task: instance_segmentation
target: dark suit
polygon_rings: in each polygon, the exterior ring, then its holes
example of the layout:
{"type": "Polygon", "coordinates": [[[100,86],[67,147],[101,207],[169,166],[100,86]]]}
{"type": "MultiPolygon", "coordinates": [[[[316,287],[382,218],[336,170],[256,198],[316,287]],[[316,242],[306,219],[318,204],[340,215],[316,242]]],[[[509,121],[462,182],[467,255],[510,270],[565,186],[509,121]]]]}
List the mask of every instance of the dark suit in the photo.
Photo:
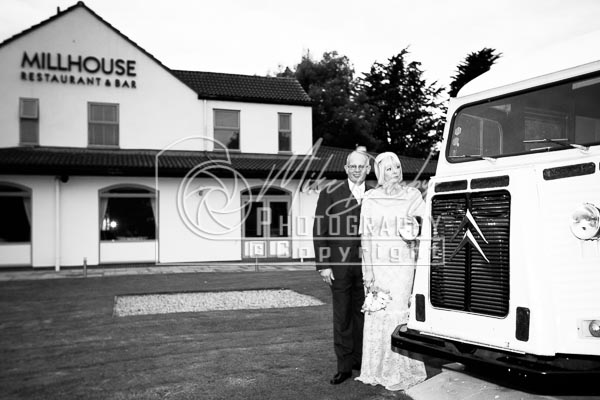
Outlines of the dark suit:
{"type": "Polygon", "coordinates": [[[351,372],[353,365],[360,364],[362,356],[362,345],[364,318],[361,309],[364,302],[364,293],[362,275],[359,228],[360,206],[350,191],[348,180],[331,182],[320,193],[315,213],[315,222],[313,228],[313,235],[315,255],[317,270],[331,268],[334,276],[331,288],[332,292],[334,339],[334,346],[339,372],[351,372]]]}

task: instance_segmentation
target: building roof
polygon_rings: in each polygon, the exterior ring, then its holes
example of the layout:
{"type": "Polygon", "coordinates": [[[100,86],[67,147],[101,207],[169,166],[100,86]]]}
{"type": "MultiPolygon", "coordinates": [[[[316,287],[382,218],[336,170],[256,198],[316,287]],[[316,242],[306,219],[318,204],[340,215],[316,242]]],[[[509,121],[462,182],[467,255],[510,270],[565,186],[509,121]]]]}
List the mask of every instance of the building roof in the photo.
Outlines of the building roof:
{"type": "MultiPolygon", "coordinates": [[[[405,179],[413,179],[418,176],[428,179],[435,174],[437,166],[437,161],[410,157],[399,155],[398,157],[401,162],[403,174],[405,179]]],[[[353,150],[328,146],[321,146],[317,151],[317,156],[325,162],[329,159],[333,170],[338,171],[343,176],[345,176],[344,167],[346,163],[346,158],[353,150]]],[[[377,153],[369,153],[371,160],[371,166],[373,166],[373,161],[377,155],[377,153]]],[[[373,170],[372,172],[372,178],[375,179],[373,170]]]]}
{"type": "Polygon", "coordinates": [[[172,70],[173,74],[189,87],[198,93],[199,99],[211,99],[278,104],[287,104],[309,106],[313,103],[310,98],[295,78],[253,76],[207,72],[172,70]]]}
{"type": "Polygon", "coordinates": [[[0,43],[0,48],[42,27],[79,8],[84,9],[126,41],[132,45],[186,85],[197,93],[200,99],[208,99],[229,101],[310,106],[312,103],[310,98],[295,78],[266,77],[208,72],[173,70],[166,67],[157,59],[89,8],[83,2],[79,1],[74,5],[27,29],[7,39],[0,43]]]}
{"type": "MultiPolygon", "coordinates": [[[[76,176],[155,176],[156,155],[161,154],[158,159],[158,172],[160,176],[184,176],[199,165],[223,166],[227,165],[246,178],[265,178],[281,173],[288,177],[312,179],[322,178],[345,178],[344,165],[350,150],[323,146],[317,148],[314,157],[231,152],[228,157],[224,152],[184,151],[171,151],[162,153],[158,150],[73,148],[36,146],[0,148],[0,174],[76,176]]],[[[80,8],[85,10],[147,56],[198,94],[199,98],[221,100],[300,105],[308,106],[312,102],[297,80],[292,78],[266,77],[190,71],[170,70],[154,57],[102,18],[80,1],[74,5],[27,29],[1,42],[0,48],[61,17],[80,8]]],[[[401,158],[406,179],[412,179],[417,176],[425,163],[421,159],[401,158]]],[[[435,164],[427,163],[420,176],[427,178],[435,173],[435,164]]],[[[216,173],[223,176],[232,175],[225,167],[216,173]]]]}
{"type": "MultiPolygon", "coordinates": [[[[275,177],[279,173],[279,178],[312,179],[324,178],[331,179],[342,179],[346,177],[344,169],[346,157],[352,150],[324,146],[317,148],[315,157],[265,154],[257,154],[196,151],[169,151],[161,153],[157,150],[100,149],[52,147],[13,147],[0,149],[0,174],[32,175],[81,176],[154,176],[156,171],[156,160],[158,154],[158,175],[165,177],[184,177],[191,171],[199,172],[201,167],[210,168],[210,172],[222,177],[232,177],[232,171],[245,178],[260,178],[275,177]]],[[[425,179],[435,174],[436,162],[400,156],[405,179],[425,179]]],[[[370,178],[375,179],[372,172],[370,178]]]]}

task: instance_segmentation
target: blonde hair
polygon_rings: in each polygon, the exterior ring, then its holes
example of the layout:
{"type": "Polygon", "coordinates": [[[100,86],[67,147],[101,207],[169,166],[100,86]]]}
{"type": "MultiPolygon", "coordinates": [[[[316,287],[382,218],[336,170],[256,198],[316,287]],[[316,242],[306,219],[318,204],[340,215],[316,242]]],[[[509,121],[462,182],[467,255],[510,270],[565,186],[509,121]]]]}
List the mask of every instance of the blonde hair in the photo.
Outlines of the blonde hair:
{"type": "Polygon", "coordinates": [[[378,186],[384,186],[385,183],[384,178],[385,174],[384,173],[385,168],[389,163],[385,161],[391,160],[391,163],[396,163],[400,165],[400,182],[403,179],[402,166],[400,161],[398,157],[395,153],[391,152],[385,152],[378,155],[375,159],[374,165],[375,173],[378,182],[378,186]]]}
{"type": "Polygon", "coordinates": [[[376,175],[378,182],[378,188],[381,188],[388,195],[395,195],[405,188],[401,183],[403,179],[402,166],[398,156],[394,153],[390,152],[386,152],[378,155],[375,160],[374,166],[376,175]],[[389,165],[393,165],[396,164],[400,166],[400,175],[398,180],[385,181],[385,170],[389,165]]]}

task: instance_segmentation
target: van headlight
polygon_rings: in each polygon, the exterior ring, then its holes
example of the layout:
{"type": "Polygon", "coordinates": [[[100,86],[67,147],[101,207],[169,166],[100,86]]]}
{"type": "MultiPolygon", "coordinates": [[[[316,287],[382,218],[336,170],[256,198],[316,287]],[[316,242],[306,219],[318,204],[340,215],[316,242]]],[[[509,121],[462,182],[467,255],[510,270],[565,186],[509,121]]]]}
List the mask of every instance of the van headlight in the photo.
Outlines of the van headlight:
{"type": "Polygon", "coordinates": [[[592,320],[594,321],[590,321],[588,328],[591,335],[595,337],[600,337],[600,321],[596,320],[592,320]]]}
{"type": "MultiPolygon", "coordinates": [[[[578,328],[579,336],[585,338],[600,338],[600,320],[596,319],[592,320],[588,319],[586,320],[578,320],[577,325],[578,323],[578,328]]],[[[592,339],[595,340],[597,339],[592,339]]]]}
{"type": "Polygon", "coordinates": [[[600,211],[596,206],[586,203],[578,207],[572,214],[570,224],[570,228],[573,234],[579,239],[583,240],[598,239],[600,236],[600,211]]]}

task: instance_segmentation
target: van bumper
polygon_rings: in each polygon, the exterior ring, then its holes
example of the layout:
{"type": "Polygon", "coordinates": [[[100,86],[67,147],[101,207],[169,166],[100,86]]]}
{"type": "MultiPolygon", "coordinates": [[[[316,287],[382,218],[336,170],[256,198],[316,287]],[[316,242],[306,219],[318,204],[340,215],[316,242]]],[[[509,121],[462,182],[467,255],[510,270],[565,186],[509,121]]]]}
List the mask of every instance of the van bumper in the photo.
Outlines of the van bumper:
{"type": "Polygon", "coordinates": [[[503,370],[510,375],[528,379],[540,379],[544,382],[548,378],[554,379],[563,377],[570,379],[578,378],[589,379],[600,379],[600,356],[591,356],[567,354],[557,354],[553,356],[537,356],[529,354],[521,354],[484,347],[422,334],[416,330],[407,329],[406,325],[400,325],[394,330],[391,340],[392,350],[396,352],[409,351],[440,358],[473,366],[490,367],[503,370]]]}

